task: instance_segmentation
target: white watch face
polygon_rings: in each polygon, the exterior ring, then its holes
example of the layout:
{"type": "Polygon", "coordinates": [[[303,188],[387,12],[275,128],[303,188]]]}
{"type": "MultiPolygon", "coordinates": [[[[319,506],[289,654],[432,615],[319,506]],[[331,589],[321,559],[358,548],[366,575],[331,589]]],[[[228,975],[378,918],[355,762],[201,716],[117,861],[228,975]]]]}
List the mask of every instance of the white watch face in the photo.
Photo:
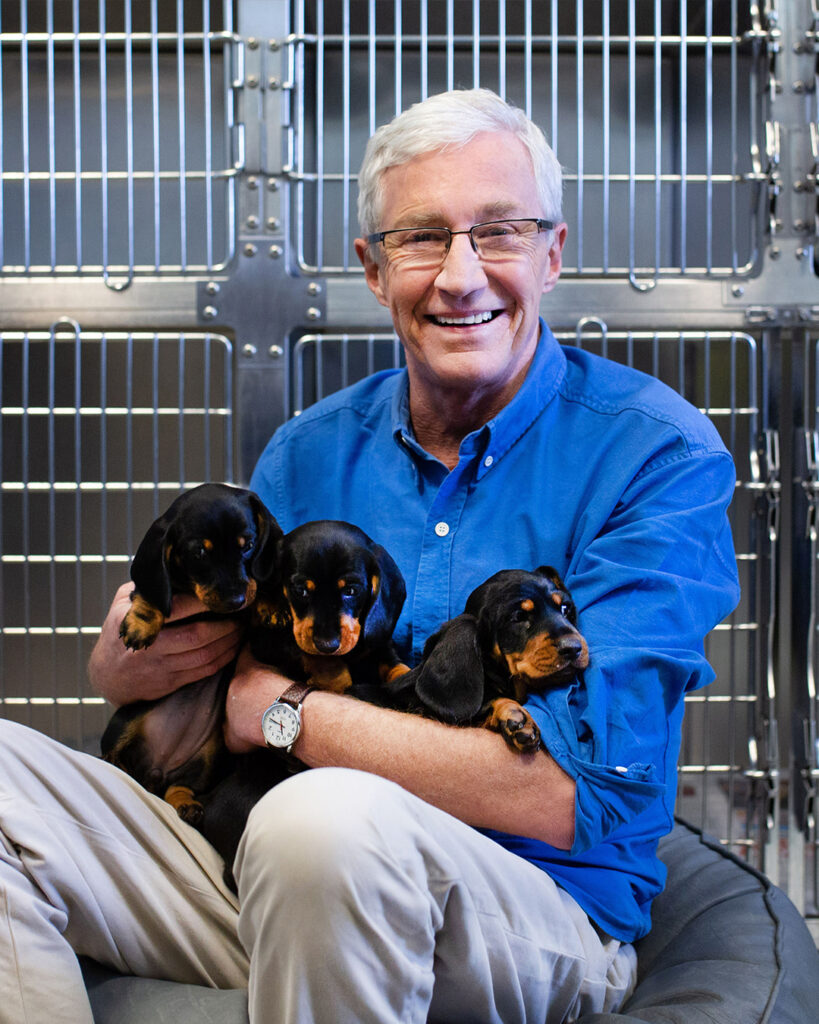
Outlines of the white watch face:
{"type": "Polygon", "coordinates": [[[287,703],[282,702],[274,704],[265,711],[262,722],[262,729],[265,740],[269,745],[279,748],[287,748],[294,742],[298,735],[300,727],[300,716],[297,710],[287,703]]]}

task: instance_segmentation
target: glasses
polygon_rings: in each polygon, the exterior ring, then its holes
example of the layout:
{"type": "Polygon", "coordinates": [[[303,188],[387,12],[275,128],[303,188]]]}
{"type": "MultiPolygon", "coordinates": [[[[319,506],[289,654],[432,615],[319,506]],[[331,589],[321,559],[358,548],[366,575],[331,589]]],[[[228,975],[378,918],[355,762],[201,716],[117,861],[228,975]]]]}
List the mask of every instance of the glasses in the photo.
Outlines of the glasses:
{"type": "Polygon", "coordinates": [[[367,236],[366,241],[370,244],[382,243],[388,260],[417,268],[430,268],[439,266],[445,259],[455,235],[464,234],[469,235],[471,246],[480,259],[487,262],[498,261],[522,256],[531,251],[540,232],[554,229],[554,223],[548,220],[533,218],[519,218],[478,223],[465,230],[453,231],[445,227],[425,227],[392,229],[367,236]]]}

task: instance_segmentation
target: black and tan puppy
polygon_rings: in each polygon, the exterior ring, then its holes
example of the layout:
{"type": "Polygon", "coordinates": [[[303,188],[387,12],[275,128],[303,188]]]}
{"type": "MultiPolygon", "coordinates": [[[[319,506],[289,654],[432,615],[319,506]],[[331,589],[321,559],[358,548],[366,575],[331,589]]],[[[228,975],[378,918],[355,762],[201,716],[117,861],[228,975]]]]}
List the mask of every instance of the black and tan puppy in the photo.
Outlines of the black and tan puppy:
{"type": "Polygon", "coordinates": [[[512,748],[522,753],[537,751],[541,737],[536,723],[522,705],[530,693],[570,682],[588,663],[588,645],[576,628],[576,609],[557,571],[544,565],[533,572],[507,569],[497,573],[470,594],[463,614],[451,620],[427,640],[420,665],[388,687],[397,706],[414,709],[453,725],[481,725],[500,732],[512,748]]]}
{"type": "MultiPolygon", "coordinates": [[[[274,570],[277,541],[284,535],[277,522],[254,492],[218,483],[208,483],[181,494],[149,528],[132,561],[131,574],[135,587],[119,632],[126,647],[138,650],[152,644],[170,613],[173,594],[183,593],[196,595],[212,614],[228,615],[246,612],[254,606],[261,582],[274,570]]],[[[230,667],[157,700],[132,702],[115,712],[101,739],[102,756],[128,773],[150,791],[164,797],[176,807],[182,817],[195,823],[201,814],[201,806],[195,795],[206,791],[232,764],[222,739],[225,695],[234,668],[230,667]]]]}
{"type": "Polygon", "coordinates": [[[366,699],[377,699],[379,687],[409,670],[399,661],[392,644],[392,635],[406,597],[404,579],[388,552],[355,526],[342,521],[318,520],[297,527],[279,540],[276,566],[277,596],[267,591],[259,610],[259,620],[269,611],[267,619],[251,631],[250,646],[256,659],[274,665],[295,681],[311,680],[318,687],[335,692],[351,692],[366,699]]]}
{"type": "Polygon", "coordinates": [[[193,594],[212,612],[222,614],[235,613],[252,605],[256,598],[258,581],[271,575],[277,540],[283,535],[276,521],[256,494],[248,490],[217,483],[206,483],[180,495],[151,526],[140,544],[131,565],[131,576],[135,586],[131,596],[132,604],[120,627],[120,635],[128,648],[141,649],[153,643],[170,612],[172,598],[175,593],[193,594]]]}

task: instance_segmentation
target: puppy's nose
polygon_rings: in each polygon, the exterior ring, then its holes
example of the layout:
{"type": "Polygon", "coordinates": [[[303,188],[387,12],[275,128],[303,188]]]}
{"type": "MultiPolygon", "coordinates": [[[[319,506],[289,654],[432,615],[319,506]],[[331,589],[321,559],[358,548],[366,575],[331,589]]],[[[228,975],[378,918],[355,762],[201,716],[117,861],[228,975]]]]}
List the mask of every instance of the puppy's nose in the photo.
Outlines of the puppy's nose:
{"type": "Polygon", "coordinates": [[[582,645],[579,639],[573,636],[566,636],[559,638],[557,644],[558,653],[569,661],[573,661],[582,653],[582,645]]]}
{"type": "Polygon", "coordinates": [[[336,652],[340,645],[340,638],[336,637],[325,638],[321,638],[314,636],[313,641],[315,648],[322,654],[332,654],[336,652]]]}
{"type": "Polygon", "coordinates": [[[240,610],[244,606],[246,598],[244,593],[240,593],[233,595],[226,595],[224,602],[227,611],[232,612],[240,610]]]}

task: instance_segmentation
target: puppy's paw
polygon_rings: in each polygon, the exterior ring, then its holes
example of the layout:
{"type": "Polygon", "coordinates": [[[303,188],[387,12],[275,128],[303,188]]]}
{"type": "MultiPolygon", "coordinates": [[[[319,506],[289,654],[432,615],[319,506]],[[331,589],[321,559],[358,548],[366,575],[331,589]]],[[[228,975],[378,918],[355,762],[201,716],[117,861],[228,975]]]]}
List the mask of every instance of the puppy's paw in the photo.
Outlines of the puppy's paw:
{"type": "Polygon", "coordinates": [[[529,713],[515,701],[504,697],[494,701],[490,707],[490,712],[485,723],[486,727],[499,732],[511,748],[522,754],[532,753],[538,750],[541,744],[541,737],[539,729],[529,713]]]}
{"type": "Polygon", "coordinates": [[[541,744],[541,738],[539,728],[529,714],[521,708],[519,712],[511,715],[501,722],[501,732],[505,740],[512,748],[521,753],[533,753],[538,750],[541,744]]]}
{"type": "Polygon", "coordinates": [[[164,799],[176,809],[178,815],[182,820],[195,827],[201,823],[204,811],[202,804],[195,797],[192,789],[185,786],[169,786],[164,795],[164,799]]]}
{"type": "Polygon", "coordinates": [[[126,647],[133,650],[144,649],[151,645],[160,631],[164,622],[164,617],[159,610],[135,593],[131,606],[121,622],[119,634],[126,647]]]}

